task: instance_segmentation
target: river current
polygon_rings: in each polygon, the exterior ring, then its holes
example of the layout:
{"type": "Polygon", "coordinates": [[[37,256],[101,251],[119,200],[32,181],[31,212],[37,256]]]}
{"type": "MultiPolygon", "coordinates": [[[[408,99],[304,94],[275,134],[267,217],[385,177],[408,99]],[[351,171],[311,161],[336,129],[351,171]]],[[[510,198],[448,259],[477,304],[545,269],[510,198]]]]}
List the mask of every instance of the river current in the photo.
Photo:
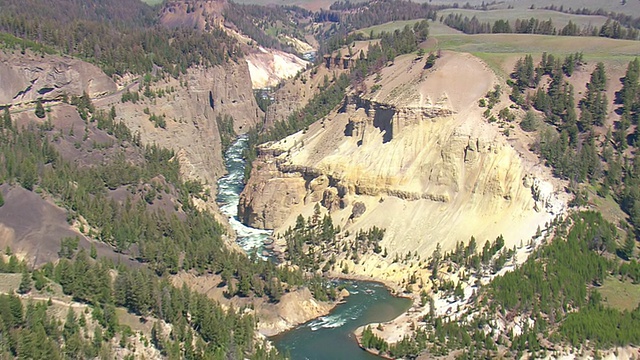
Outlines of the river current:
{"type": "MultiPolygon", "coordinates": [[[[409,308],[411,304],[411,300],[392,296],[388,289],[379,283],[359,281],[344,281],[342,283],[350,293],[343,304],[338,305],[330,314],[313,320],[271,339],[277,348],[294,360],[372,360],[381,358],[364,351],[358,347],[353,331],[358,327],[369,323],[387,321],[396,317],[409,308]]],[[[225,155],[225,163],[228,174],[218,181],[217,201],[223,213],[229,217],[230,223],[237,235],[237,243],[248,253],[255,251],[262,256],[265,242],[271,234],[270,231],[251,228],[241,223],[237,217],[239,197],[244,187],[243,183],[245,162],[241,154],[247,145],[247,136],[240,136],[229,148],[225,155]]]]}
{"type": "Polygon", "coordinates": [[[262,254],[265,240],[271,235],[271,231],[252,228],[241,223],[238,218],[238,207],[240,195],[244,187],[244,175],[245,163],[242,154],[247,145],[247,136],[241,135],[228,149],[225,155],[225,163],[227,175],[219,179],[218,184],[218,191],[216,200],[223,214],[227,215],[230,223],[237,235],[237,243],[248,253],[253,251],[257,251],[258,255],[262,254]]]}

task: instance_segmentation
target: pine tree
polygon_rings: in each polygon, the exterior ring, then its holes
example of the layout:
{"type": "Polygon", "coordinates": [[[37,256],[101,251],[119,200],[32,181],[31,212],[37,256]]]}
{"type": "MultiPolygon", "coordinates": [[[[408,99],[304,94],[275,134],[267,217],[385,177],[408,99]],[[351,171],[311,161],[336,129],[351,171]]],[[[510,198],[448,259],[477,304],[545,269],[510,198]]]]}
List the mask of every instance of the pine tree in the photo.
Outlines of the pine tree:
{"type": "Polygon", "coordinates": [[[153,325],[152,329],[151,330],[151,342],[153,346],[157,349],[161,349],[161,344],[160,335],[158,327],[158,322],[156,321],[153,325]]]}
{"type": "Polygon", "coordinates": [[[64,338],[67,339],[78,331],[78,327],[76,315],[72,307],[69,307],[67,314],[66,319],[64,326],[63,333],[64,338]]]}
{"type": "Polygon", "coordinates": [[[34,270],[33,275],[32,273],[32,278],[34,281],[34,283],[36,290],[42,290],[48,281],[46,279],[42,272],[38,270],[34,270]]]}
{"type": "Polygon", "coordinates": [[[32,284],[32,280],[30,275],[28,271],[25,269],[24,271],[23,269],[21,281],[18,289],[18,293],[21,294],[26,294],[30,292],[31,290],[32,284]]]}
{"type": "Polygon", "coordinates": [[[436,279],[438,275],[438,271],[442,257],[442,252],[440,243],[437,243],[437,246],[432,255],[430,265],[432,270],[432,274],[431,278],[436,279]]]}
{"type": "Polygon", "coordinates": [[[622,105],[621,109],[624,115],[630,115],[632,111],[633,106],[636,102],[638,85],[638,80],[640,76],[640,62],[637,58],[629,63],[625,76],[623,79],[623,85],[621,90],[616,93],[616,103],[622,105]]]}
{"type": "Polygon", "coordinates": [[[37,117],[41,119],[45,117],[45,110],[42,104],[41,98],[40,100],[39,98],[36,103],[35,114],[37,117]]]}
{"type": "Polygon", "coordinates": [[[100,349],[102,345],[103,339],[103,334],[101,326],[96,326],[94,329],[93,343],[94,351],[97,353],[100,349]]]}
{"type": "Polygon", "coordinates": [[[633,259],[634,255],[635,249],[636,246],[634,237],[630,235],[627,235],[623,248],[623,253],[627,260],[633,259]]]}
{"type": "Polygon", "coordinates": [[[8,106],[7,108],[6,106],[4,110],[3,117],[2,126],[7,129],[11,129],[12,127],[12,121],[8,106]]]}
{"type": "Polygon", "coordinates": [[[527,111],[524,117],[520,123],[520,126],[524,131],[529,132],[535,131],[537,128],[537,120],[535,114],[530,110],[528,111],[527,111]]]}
{"type": "Polygon", "coordinates": [[[0,194],[0,207],[2,207],[5,203],[4,197],[3,196],[1,191],[0,194]]]}

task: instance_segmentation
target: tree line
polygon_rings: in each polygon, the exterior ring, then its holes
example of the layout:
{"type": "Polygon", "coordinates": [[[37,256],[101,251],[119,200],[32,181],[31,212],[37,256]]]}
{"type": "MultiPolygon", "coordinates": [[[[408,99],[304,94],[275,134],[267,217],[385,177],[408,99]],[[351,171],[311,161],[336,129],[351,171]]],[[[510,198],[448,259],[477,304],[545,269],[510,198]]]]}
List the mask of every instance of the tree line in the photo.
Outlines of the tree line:
{"type": "Polygon", "coordinates": [[[579,15],[593,15],[604,16],[614,21],[619,22],[623,26],[628,29],[630,28],[635,29],[640,29],[640,17],[635,17],[631,14],[623,13],[618,13],[610,11],[607,11],[601,8],[595,10],[586,8],[587,7],[576,9],[568,8],[568,9],[561,5],[559,7],[555,5],[550,5],[542,8],[544,9],[579,15]]]}
{"type": "Polygon", "coordinates": [[[591,25],[580,27],[572,21],[560,29],[556,28],[551,19],[544,21],[536,18],[524,19],[516,19],[512,26],[508,20],[498,19],[493,24],[490,22],[481,22],[475,15],[471,18],[460,13],[451,13],[447,17],[441,16],[440,21],[446,25],[467,34],[500,33],[531,34],[572,36],[596,36],[618,39],[622,39],[637,40],[640,34],[638,30],[634,28],[627,28],[618,21],[609,18],[600,28],[591,25]]]}
{"type": "MultiPolygon", "coordinates": [[[[158,25],[155,10],[138,1],[124,0],[109,0],[93,6],[85,6],[83,2],[72,0],[57,0],[58,4],[36,0],[29,0],[30,7],[23,2],[12,0],[3,0],[2,7],[4,11],[0,15],[0,31],[10,34],[19,38],[48,46],[63,54],[74,56],[98,65],[109,76],[130,73],[139,74],[150,73],[156,67],[175,77],[185,72],[188,67],[195,65],[213,66],[222,64],[232,59],[236,59],[243,54],[237,41],[220,29],[212,29],[208,32],[199,32],[192,29],[182,28],[168,29],[158,25]]],[[[18,46],[24,51],[26,43],[11,42],[11,46],[18,46]]]]}
{"type": "MultiPolygon", "coordinates": [[[[86,126],[100,126],[93,130],[121,135],[112,157],[103,163],[84,166],[65,160],[57,151],[51,138],[61,135],[53,128],[44,130],[32,124],[20,130],[14,124],[0,132],[0,182],[17,183],[29,190],[39,188],[54,196],[68,210],[68,219],[71,223],[82,217],[89,226],[85,234],[111,245],[115,251],[126,253],[143,263],[158,275],[174,274],[181,270],[193,270],[199,273],[213,273],[222,274],[225,284],[239,291],[230,291],[230,296],[266,296],[276,302],[284,292],[317,280],[307,278],[302,272],[277,266],[271,262],[253,260],[242,254],[228,249],[222,239],[223,229],[211,214],[195,209],[191,197],[203,197],[202,186],[192,181],[182,181],[179,172],[179,166],[172,151],[154,145],[142,146],[123,124],[113,121],[114,113],[103,114],[98,111],[96,115],[91,114],[86,126]],[[164,196],[173,199],[174,209],[154,208],[153,202],[164,196]],[[141,155],[137,161],[130,162],[121,147],[134,148],[141,155]],[[110,197],[110,190],[126,189],[127,197],[120,202],[110,197]]],[[[12,124],[9,114],[7,123],[12,124]]]]}
{"type": "MultiPolygon", "coordinates": [[[[0,352],[5,356],[20,358],[111,358],[114,338],[119,339],[119,346],[125,348],[133,334],[128,326],[121,324],[115,308],[122,307],[131,313],[154,321],[150,336],[145,342],[159,350],[162,355],[170,359],[199,358],[223,359],[230,358],[273,359],[282,358],[273,350],[266,350],[263,344],[254,342],[255,319],[241,310],[225,310],[217,303],[203,295],[189,290],[186,286],[175,288],[167,278],[160,278],[144,268],[131,269],[104,259],[95,260],[82,249],[70,259],[63,258],[55,265],[51,263],[45,264],[41,269],[22,273],[36,280],[36,289],[46,296],[52,283],[61,284],[64,294],[87,306],[89,311],[77,312],[70,306],[64,321],[59,321],[48,309],[53,305],[51,301],[29,302],[25,309],[20,299],[14,295],[0,295],[0,352]],[[159,321],[172,325],[172,332],[166,332],[159,321]]],[[[32,291],[30,283],[23,289],[24,277],[19,289],[22,294],[32,291]]]]}
{"type": "MultiPolygon", "coordinates": [[[[425,294],[422,303],[431,310],[422,320],[424,324],[413,334],[392,345],[386,343],[373,334],[370,328],[363,333],[363,341],[368,347],[383,350],[394,357],[414,357],[425,351],[434,356],[445,356],[455,352],[457,358],[464,359],[506,357],[520,358],[526,353],[533,357],[544,357],[550,354],[543,340],[554,344],[565,344],[600,349],[640,343],[640,306],[631,311],[622,311],[606,307],[598,290],[607,278],[614,277],[624,282],[633,281],[640,270],[635,260],[629,261],[619,251],[629,243],[619,246],[622,234],[598,212],[585,211],[576,213],[564,220],[555,219],[549,227],[554,229],[553,239],[545,237],[541,246],[534,250],[525,263],[478,288],[470,298],[474,305],[459,314],[459,320],[435,315],[433,299],[425,294]],[[521,331],[495,331],[495,318],[511,324],[516,317],[520,317],[521,331]],[[533,319],[531,326],[526,319],[533,319]]],[[[472,254],[460,244],[445,259],[459,261],[472,254]]]]}

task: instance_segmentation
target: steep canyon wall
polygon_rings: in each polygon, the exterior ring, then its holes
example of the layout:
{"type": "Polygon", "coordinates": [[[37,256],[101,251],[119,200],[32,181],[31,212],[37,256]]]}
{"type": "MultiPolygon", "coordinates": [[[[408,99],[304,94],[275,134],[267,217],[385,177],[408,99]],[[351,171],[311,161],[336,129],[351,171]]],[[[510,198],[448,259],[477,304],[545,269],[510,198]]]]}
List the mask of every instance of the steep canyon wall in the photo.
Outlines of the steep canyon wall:
{"type": "Polygon", "coordinates": [[[497,129],[482,118],[476,102],[494,85],[494,76],[478,59],[462,54],[449,54],[441,61],[439,69],[429,72],[407,60],[398,62],[381,81],[383,90],[373,94],[352,94],[338,111],[311,126],[308,131],[295,134],[279,142],[264,145],[253,168],[251,179],[242,195],[239,209],[240,219],[251,226],[280,230],[292,225],[297,214],[310,215],[315,204],[319,203],[333,215],[334,223],[353,232],[375,226],[388,229],[382,244],[392,253],[418,252],[428,258],[439,241],[445,250],[452,248],[459,241],[467,242],[472,235],[484,242],[503,233],[509,246],[531,237],[536,228],[563,210],[562,201],[556,199],[553,186],[546,182],[540,165],[526,162],[497,129]],[[457,90],[447,84],[455,84],[458,78],[474,77],[481,85],[457,90]],[[355,203],[362,203],[366,209],[361,216],[354,216],[355,203]],[[407,73],[408,80],[397,79],[400,73],[407,73]],[[540,187],[546,195],[540,196],[540,187]]]}

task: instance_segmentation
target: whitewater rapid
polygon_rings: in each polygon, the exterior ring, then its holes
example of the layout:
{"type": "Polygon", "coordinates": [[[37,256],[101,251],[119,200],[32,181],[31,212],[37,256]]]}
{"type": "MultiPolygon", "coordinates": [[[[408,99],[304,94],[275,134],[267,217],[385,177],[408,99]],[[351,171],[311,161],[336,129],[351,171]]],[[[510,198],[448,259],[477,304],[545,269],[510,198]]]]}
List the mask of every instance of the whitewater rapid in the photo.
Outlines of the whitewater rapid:
{"type": "MultiPolygon", "coordinates": [[[[378,283],[355,281],[347,281],[342,283],[350,293],[345,302],[337,307],[329,314],[311,321],[272,339],[277,348],[284,353],[288,353],[292,359],[326,360],[379,360],[380,358],[360,349],[352,333],[357,327],[368,323],[386,321],[394,318],[409,308],[411,302],[409,299],[393,297],[387,288],[378,283]]],[[[259,257],[266,258],[263,253],[265,241],[272,235],[271,231],[257,229],[246,226],[238,220],[238,207],[240,195],[244,187],[244,170],[246,165],[242,154],[247,145],[248,138],[243,135],[238,138],[225,153],[225,164],[228,174],[218,180],[218,193],[216,198],[222,213],[226,215],[237,236],[237,243],[248,253],[256,252],[259,257]]]]}
{"type": "Polygon", "coordinates": [[[411,300],[407,298],[395,298],[383,284],[360,281],[339,281],[336,285],[345,287],[350,295],[328,315],[320,317],[287,332],[271,338],[275,346],[283,353],[288,353],[291,359],[327,360],[380,360],[380,357],[364,351],[359,346],[353,334],[354,330],[363,325],[391,320],[407,310],[411,304],[411,300]]]}
{"type": "Polygon", "coordinates": [[[238,206],[241,193],[244,187],[244,172],[246,164],[242,154],[247,145],[248,140],[246,135],[241,135],[237,139],[229,148],[225,154],[225,164],[227,171],[227,175],[219,179],[217,184],[218,188],[218,192],[216,200],[220,207],[222,213],[228,217],[231,226],[236,233],[237,237],[236,242],[248,253],[256,252],[258,256],[265,258],[263,254],[265,240],[273,233],[271,231],[252,228],[241,223],[238,218],[238,206]]]}

